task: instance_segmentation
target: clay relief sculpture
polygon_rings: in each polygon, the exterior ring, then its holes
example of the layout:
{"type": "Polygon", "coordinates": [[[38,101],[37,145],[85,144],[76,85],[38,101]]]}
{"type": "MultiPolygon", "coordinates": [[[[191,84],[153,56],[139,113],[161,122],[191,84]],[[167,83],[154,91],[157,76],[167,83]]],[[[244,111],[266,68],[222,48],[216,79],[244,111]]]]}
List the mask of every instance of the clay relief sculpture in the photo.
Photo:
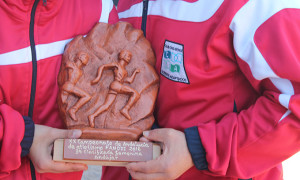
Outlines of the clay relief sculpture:
{"type": "Polygon", "coordinates": [[[155,100],[157,95],[159,78],[154,68],[155,62],[155,57],[150,44],[143,35],[142,31],[133,28],[129,23],[123,22],[119,22],[114,25],[110,25],[105,23],[99,23],[88,33],[86,37],[80,35],[75,38],[66,46],[58,78],[59,89],[58,104],[60,112],[66,126],[70,129],[79,128],[83,131],[82,138],[104,139],[117,140],[137,140],[141,135],[143,131],[150,128],[154,121],[153,113],[155,100]]]}
{"type": "Polygon", "coordinates": [[[127,77],[127,72],[125,68],[128,63],[130,63],[131,57],[132,56],[131,52],[130,52],[126,50],[122,50],[119,55],[119,62],[114,62],[109,64],[105,64],[99,67],[97,76],[92,82],[92,84],[95,84],[99,82],[102,75],[103,70],[106,69],[112,69],[114,73],[114,81],[110,84],[108,93],[105,100],[104,104],[103,104],[92,114],[88,116],[89,122],[91,127],[94,127],[94,121],[95,117],[102,113],[104,111],[108,110],[112,103],[115,101],[117,94],[129,94],[130,96],[129,100],[125,106],[120,112],[122,114],[128,119],[131,120],[131,118],[128,111],[139,98],[140,96],[138,92],[129,86],[124,85],[124,83],[132,83],[136,75],[136,73],[140,72],[140,70],[135,70],[132,75],[131,77],[127,77]]]}
{"type": "Polygon", "coordinates": [[[78,97],[79,97],[79,99],[74,106],[69,109],[68,112],[71,118],[75,121],[77,121],[75,114],[78,110],[80,108],[91,99],[90,95],[88,94],[80,88],[76,86],[76,84],[81,76],[82,76],[82,67],[86,65],[88,61],[89,57],[86,53],[80,52],[76,57],[74,62],[70,61],[66,62],[66,66],[65,67],[68,72],[68,75],[69,79],[63,84],[62,88],[61,99],[63,104],[65,104],[68,96],[70,94],[72,94],[78,97]]]}

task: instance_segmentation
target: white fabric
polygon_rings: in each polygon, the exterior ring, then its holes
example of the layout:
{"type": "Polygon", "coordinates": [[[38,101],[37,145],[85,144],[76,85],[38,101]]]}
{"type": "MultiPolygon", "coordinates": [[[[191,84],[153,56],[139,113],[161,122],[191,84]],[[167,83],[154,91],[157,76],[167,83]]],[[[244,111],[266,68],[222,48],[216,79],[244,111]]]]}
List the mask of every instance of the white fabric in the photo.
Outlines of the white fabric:
{"type": "MultiPolygon", "coordinates": [[[[284,9],[289,8],[300,8],[300,0],[251,0],[242,7],[237,13],[233,19],[230,28],[234,33],[234,46],[235,50],[239,57],[243,60],[248,64],[255,79],[260,80],[264,79],[269,78],[274,85],[283,93],[279,98],[280,104],[288,109],[288,105],[290,100],[291,95],[294,95],[294,89],[291,82],[289,80],[280,78],[271,68],[266,61],[260,52],[256,45],[254,41],[254,37],[255,33],[259,27],[271,17],[275,14],[284,9]]],[[[287,111],[281,119],[287,116],[291,111],[287,111]]]]}
{"type": "Polygon", "coordinates": [[[102,7],[101,16],[99,22],[101,22],[108,23],[109,17],[109,15],[111,11],[112,10],[114,5],[112,0],[102,0],[102,7]]]}
{"type": "Polygon", "coordinates": [[[47,44],[45,44],[37,45],[36,47],[37,61],[43,59],[58,55],[63,54],[65,46],[73,39],[67,39],[69,40],[65,40],[51,43],[47,44]]]}
{"type": "MultiPolygon", "coordinates": [[[[225,0],[201,0],[192,3],[183,1],[175,0],[177,1],[171,0],[159,0],[155,1],[149,1],[148,10],[148,15],[155,15],[164,17],[180,21],[197,22],[202,22],[207,20],[213,16],[219,8],[224,1],[225,0]]],[[[132,6],[130,9],[119,13],[119,18],[140,17],[142,16],[143,2],[141,2],[132,6]]]]}
{"type": "MultiPolygon", "coordinates": [[[[69,40],[64,40],[51,43],[47,44],[43,44],[37,45],[35,46],[36,50],[37,61],[51,57],[63,54],[65,46],[73,39],[67,39],[69,40]]],[[[32,61],[31,49],[30,46],[25,48],[17,50],[2,54],[0,54],[0,65],[13,65],[18,64],[27,63],[32,61]]]]}
{"type": "Polygon", "coordinates": [[[9,65],[18,64],[27,63],[32,61],[31,51],[30,47],[26,47],[26,48],[21,49],[6,53],[2,54],[0,54],[0,65],[9,65]]]}

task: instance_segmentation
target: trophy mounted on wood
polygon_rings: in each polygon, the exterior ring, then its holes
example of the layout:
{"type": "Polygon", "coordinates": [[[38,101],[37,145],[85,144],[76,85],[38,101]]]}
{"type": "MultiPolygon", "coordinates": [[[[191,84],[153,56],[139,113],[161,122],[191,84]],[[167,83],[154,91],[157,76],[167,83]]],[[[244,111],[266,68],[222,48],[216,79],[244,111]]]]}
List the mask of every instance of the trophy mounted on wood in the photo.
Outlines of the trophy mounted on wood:
{"type": "Polygon", "coordinates": [[[66,46],[62,61],[58,79],[59,88],[58,103],[60,112],[65,124],[68,129],[81,129],[83,133],[80,140],[61,140],[56,142],[56,152],[53,159],[57,158],[57,152],[58,146],[64,149],[62,154],[67,156],[55,160],[74,160],[78,159],[92,161],[100,160],[100,164],[108,165],[105,161],[118,161],[114,165],[122,165],[135,157],[132,155],[138,153],[138,156],[144,156],[142,152],[147,151],[145,147],[152,148],[159,148],[155,144],[143,142],[137,142],[144,130],[150,129],[154,121],[153,112],[159,84],[159,78],[154,68],[156,60],[150,44],[144,36],[142,31],[134,28],[129,23],[123,22],[119,22],[113,25],[103,23],[99,23],[85,36],[80,35],[76,37],[66,46]],[[92,148],[94,151],[84,155],[90,157],[86,159],[80,159],[84,156],[83,150],[92,148]],[[67,157],[72,151],[76,152],[73,156],[67,157]],[[104,159],[99,158],[106,153],[104,159]],[[84,148],[82,144],[85,144],[89,146],[84,148]],[[100,147],[102,147],[102,154],[100,154],[100,147]],[[125,155],[125,158],[121,158],[121,154],[125,155]],[[119,153],[119,157],[113,153],[119,153]]]}

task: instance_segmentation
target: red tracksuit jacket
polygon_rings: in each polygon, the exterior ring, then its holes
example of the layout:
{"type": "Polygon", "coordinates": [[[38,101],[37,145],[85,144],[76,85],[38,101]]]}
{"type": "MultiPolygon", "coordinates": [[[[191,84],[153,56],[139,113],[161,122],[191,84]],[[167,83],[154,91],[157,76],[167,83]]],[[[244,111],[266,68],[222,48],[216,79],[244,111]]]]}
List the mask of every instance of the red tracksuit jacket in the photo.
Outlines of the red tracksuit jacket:
{"type": "MultiPolygon", "coordinates": [[[[73,38],[77,35],[85,35],[98,22],[106,22],[113,23],[118,20],[117,13],[111,0],[48,0],[46,4],[41,1],[37,3],[36,10],[33,9],[35,0],[5,0],[0,2],[0,149],[0,179],[7,179],[22,180],[31,179],[31,171],[28,157],[21,158],[21,148],[20,144],[24,135],[24,121],[22,116],[28,116],[31,112],[34,123],[46,125],[58,128],[63,128],[63,122],[59,115],[58,109],[56,101],[58,92],[57,77],[60,67],[63,50],[65,45],[73,38]],[[35,94],[32,89],[36,90],[35,94]]],[[[57,174],[46,173],[42,174],[36,173],[36,179],[40,180],[47,179],[81,179],[82,172],[73,173],[57,174]]]]}
{"type": "MultiPolygon", "coordinates": [[[[275,180],[282,179],[282,173],[281,162],[300,150],[300,131],[300,0],[283,0],[218,0],[208,1],[186,0],[150,0],[146,6],[147,0],[120,0],[118,7],[120,21],[130,21],[135,27],[145,29],[146,37],[150,41],[157,57],[156,69],[160,76],[160,87],[156,107],[156,117],[160,127],[184,130],[187,137],[187,142],[195,165],[178,179],[225,180],[249,179],[258,180],[275,180]]],[[[104,179],[128,179],[125,169],[111,168],[104,168],[103,175],[104,179]]]]}

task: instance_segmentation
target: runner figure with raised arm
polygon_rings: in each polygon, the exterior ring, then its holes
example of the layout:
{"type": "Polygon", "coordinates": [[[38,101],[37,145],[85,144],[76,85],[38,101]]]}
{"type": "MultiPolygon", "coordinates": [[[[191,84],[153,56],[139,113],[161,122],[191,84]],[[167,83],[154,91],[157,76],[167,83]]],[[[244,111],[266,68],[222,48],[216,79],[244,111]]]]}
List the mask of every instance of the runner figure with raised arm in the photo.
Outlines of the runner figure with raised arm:
{"type": "Polygon", "coordinates": [[[121,93],[122,94],[128,94],[131,96],[130,97],[127,103],[124,108],[119,112],[129,120],[131,120],[131,118],[128,111],[137,101],[140,97],[140,94],[134,89],[128,86],[124,85],[124,83],[128,83],[131,84],[135,78],[136,74],[140,72],[140,70],[136,69],[131,76],[132,77],[128,77],[128,73],[125,68],[130,62],[132,55],[130,51],[126,50],[122,50],[119,55],[119,60],[120,61],[102,65],[98,68],[98,72],[97,76],[91,83],[91,84],[95,84],[99,82],[101,78],[103,71],[104,70],[109,69],[113,70],[114,74],[114,81],[110,84],[109,91],[103,104],[92,114],[88,117],[91,128],[95,126],[95,118],[103,112],[109,109],[109,108],[112,104],[116,98],[117,94],[121,93]]]}

